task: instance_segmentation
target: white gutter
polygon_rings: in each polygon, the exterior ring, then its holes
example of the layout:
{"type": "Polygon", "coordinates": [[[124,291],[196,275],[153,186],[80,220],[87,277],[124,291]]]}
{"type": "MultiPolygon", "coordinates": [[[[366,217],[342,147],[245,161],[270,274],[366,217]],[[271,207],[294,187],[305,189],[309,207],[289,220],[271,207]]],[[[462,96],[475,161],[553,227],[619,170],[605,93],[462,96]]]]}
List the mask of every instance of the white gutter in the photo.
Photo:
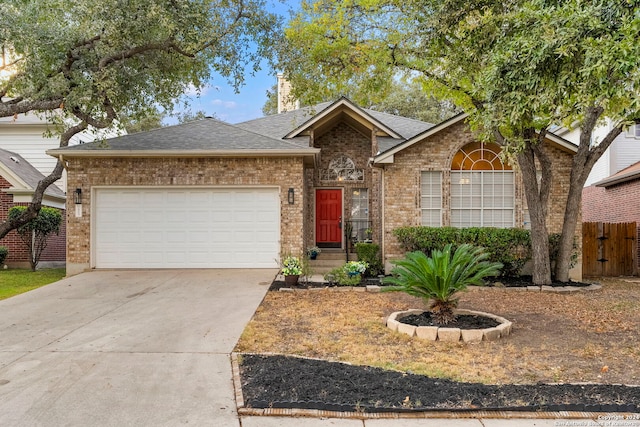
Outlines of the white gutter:
{"type": "Polygon", "coordinates": [[[298,150],[270,150],[256,149],[234,150],[189,150],[185,151],[167,150],[72,150],[61,152],[56,149],[47,150],[46,154],[55,157],[77,158],[108,157],[211,157],[265,157],[310,156],[320,154],[320,149],[314,148],[302,148],[298,150]]]}

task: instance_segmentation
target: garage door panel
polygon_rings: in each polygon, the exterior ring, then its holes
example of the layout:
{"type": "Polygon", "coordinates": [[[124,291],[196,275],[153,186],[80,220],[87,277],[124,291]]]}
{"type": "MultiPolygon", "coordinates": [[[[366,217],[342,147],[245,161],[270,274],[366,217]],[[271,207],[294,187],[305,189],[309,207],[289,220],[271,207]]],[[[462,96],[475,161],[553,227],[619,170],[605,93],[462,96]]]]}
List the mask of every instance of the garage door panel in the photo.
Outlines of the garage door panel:
{"type": "Polygon", "coordinates": [[[96,268],[276,268],[279,249],[280,202],[277,189],[238,189],[226,188],[204,189],[153,189],[149,188],[129,189],[96,189],[94,218],[95,224],[94,256],[96,268]]]}

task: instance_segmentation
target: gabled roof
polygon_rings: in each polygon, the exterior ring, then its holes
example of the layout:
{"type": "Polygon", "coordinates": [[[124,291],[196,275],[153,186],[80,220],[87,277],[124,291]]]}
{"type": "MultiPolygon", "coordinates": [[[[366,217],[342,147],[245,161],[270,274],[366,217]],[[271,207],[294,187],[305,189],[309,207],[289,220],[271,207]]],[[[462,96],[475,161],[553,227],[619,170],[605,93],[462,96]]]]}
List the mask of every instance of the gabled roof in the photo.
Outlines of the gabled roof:
{"type": "MultiPolygon", "coordinates": [[[[440,123],[409,139],[386,150],[387,151],[382,150],[374,159],[374,164],[378,164],[393,163],[395,154],[447,128],[468,118],[468,113],[461,113],[440,123]]],[[[577,152],[577,146],[569,141],[552,133],[548,132],[545,138],[554,143],[563,149],[570,151],[574,153],[577,152]]]]}
{"type": "Polygon", "coordinates": [[[257,133],[211,118],[160,128],[146,132],[141,132],[96,142],[77,145],[70,147],[48,150],[47,154],[54,156],[75,157],[136,157],[197,156],[201,157],[234,156],[253,156],[257,155],[272,156],[284,155],[293,156],[314,156],[319,150],[257,133]]]}
{"type": "Polygon", "coordinates": [[[300,135],[331,117],[341,113],[345,114],[357,122],[364,122],[374,126],[382,132],[382,136],[387,136],[399,139],[403,137],[384,123],[376,119],[365,111],[353,103],[345,97],[341,97],[336,101],[284,136],[284,138],[293,138],[300,135]]]}
{"type": "Polygon", "coordinates": [[[637,162],[623,169],[607,178],[595,183],[594,186],[607,188],[608,187],[637,179],[640,179],[640,162],[637,162]]]}
{"type": "MultiPolygon", "coordinates": [[[[13,194],[32,194],[39,183],[45,176],[21,156],[16,153],[2,149],[0,149],[0,175],[4,177],[13,187],[3,191],[13,194]]],[[[55,198],[62,199],[66,198],[65,193],[55,185],[50,185],[45,192],[45,195],[55,198]]]]}
{"type": "Polygon", "coordinates": [[[268,135],[274,138],[283,139],[300,144],[308,145],[308,138],[304,136],[299,136],[311,127],[318,124],[333,114],[338,114],[341,108],[351,110],[352,114],[382,130],[387,129],[390,136],[378,136],[379,143],[382,139],[388,139],[391,146],[401,142],[432,127],[431,123],[359,107],[346,98],[343,97],[334,102],[327,102],[282,113],[267,116],[236,124],[236,126],[261,134],[268,135]]]}

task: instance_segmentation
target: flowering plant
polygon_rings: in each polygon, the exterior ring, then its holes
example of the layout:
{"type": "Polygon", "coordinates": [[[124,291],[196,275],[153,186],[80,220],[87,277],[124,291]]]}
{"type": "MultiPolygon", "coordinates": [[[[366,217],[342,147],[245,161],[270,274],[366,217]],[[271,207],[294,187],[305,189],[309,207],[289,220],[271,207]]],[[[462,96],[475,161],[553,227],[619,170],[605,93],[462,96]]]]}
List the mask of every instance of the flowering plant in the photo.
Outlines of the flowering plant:
{"type": "Polygon", "coordinates": [[[368,266],[368,263],[363,261],[349,261],[349,262],[345,264],[343,268],[345,272],[353,274],[363,274],[366,270],[368,266]]]}
{"type": "Polygon", "coordinates": [[[307,251],[308,255],[312,256],[313,255],[315,254],[316,255],[322,252],[320,248],[316,246],[311,246],[313,247],[309,247],[307,251]]]}
{"type": "Polygon", "coordinates": [[[281,271],[284,276],[295,275],[300,275],[302,272],[302,267],[300,261],[297,257],[291,256],[287,256],[282,263],[283,267],[281,271]]]}

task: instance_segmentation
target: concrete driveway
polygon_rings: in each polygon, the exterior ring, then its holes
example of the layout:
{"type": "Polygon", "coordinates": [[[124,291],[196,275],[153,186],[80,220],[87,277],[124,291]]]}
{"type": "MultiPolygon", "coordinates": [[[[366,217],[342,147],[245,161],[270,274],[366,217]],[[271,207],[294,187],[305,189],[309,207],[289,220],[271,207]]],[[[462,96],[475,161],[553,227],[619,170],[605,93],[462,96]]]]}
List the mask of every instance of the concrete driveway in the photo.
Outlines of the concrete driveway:
{"type": "Polygon", "coordinates": [[[188,424],[194,426],[239,426],[234,399],[229,355],[247,323],[264,296],[277,270],[160,270],[156,271],[99,271],[82,274],[0,302],[0,425],[13,426],[168,426],[188,424]]]}

